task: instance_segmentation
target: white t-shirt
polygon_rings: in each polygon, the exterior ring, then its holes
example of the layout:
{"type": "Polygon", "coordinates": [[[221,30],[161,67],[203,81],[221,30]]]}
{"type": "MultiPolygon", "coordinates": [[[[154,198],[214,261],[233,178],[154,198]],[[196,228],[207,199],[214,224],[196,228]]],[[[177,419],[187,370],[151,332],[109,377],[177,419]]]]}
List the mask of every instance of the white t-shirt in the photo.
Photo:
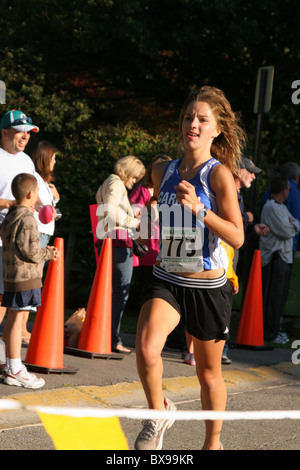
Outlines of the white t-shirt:
{"type": "MultiPolygon", "coordinates": [[[[54,198],[51,190],[48,185],[38,173],[34,173],[38,181],[39,189],[38,195],[43,205],[50,205],[55,206],[57,201],[54,198]]],[[[54,234],[54,230],[55,224],[54,220],[47,224],[42,224],[38,218],[38,213],[34,213],[35,218],[37,219],[38,225],[38,229],[40,233],[44,233],[52,236],[54,234]]]]}
{"type": "MultiPolygon", "coordinates": [[[[12,181],[17,174],[23,173],[27,173],[32,174],[36,176],[35,172],[35,168],[34,164],[32,160],[28,155],[23,152],[19,152],[16,154],[11,154],[7,152],[0,148],[0,199],[6,199],[13,200],[15,199],[11,191],[11,185],[12,181]]],[[[2,209],[0,212],[0,224],[1,224],[5,216],[9,209],[2,209]]],[[[0,246],[2,246],[2,241],[0,236],[0,246]]]]}
{"type": "Polygon", "coordinates": [[[259,246],[261,253],[261,263],[263,267],[269,263],[274,252],[277,251],[285,263],[292,264],[293,262],[293,237],[299,232],[300,226],[300,222],[292,216],[285,205],[286,204],[276,202],[274,199],[269,199],[264,205],[261,216],[261,222],[267,225],[270,229],[269,233],[265,236],[260,237],[259,246]],[[290,216],[293,220],[293,224],[289,221],[290,216]]]}

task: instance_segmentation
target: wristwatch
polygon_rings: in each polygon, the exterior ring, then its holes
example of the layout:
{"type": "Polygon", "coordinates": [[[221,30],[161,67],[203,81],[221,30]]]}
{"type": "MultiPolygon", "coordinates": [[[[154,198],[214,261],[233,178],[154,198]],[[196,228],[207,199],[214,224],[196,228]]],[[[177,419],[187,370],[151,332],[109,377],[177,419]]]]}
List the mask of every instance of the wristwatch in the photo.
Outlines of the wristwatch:
{"type": "Polygon", "coordinates": [[[205,216],[206,216],[208,212],[208,208],[204,205],[204,207],[197,212],[197,217],[201,219],[205,218],[205,216]]]}

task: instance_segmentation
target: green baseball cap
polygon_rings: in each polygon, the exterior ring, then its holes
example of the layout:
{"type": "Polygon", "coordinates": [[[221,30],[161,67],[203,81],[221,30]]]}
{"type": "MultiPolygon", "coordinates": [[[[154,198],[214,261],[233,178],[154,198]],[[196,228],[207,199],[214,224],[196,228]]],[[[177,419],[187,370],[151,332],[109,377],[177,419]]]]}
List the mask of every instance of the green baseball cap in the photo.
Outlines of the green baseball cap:
{"type": "Polygon", "coordinates": [[[3,115],[0,125],[0,129],[5,129],[12,128],[20,132],[27,132],[31,131],[35,132],[39,132],[39,128],[32,124],[32,119],[26,116],[22,111],[14,110],[10,110],[3,115]]]}

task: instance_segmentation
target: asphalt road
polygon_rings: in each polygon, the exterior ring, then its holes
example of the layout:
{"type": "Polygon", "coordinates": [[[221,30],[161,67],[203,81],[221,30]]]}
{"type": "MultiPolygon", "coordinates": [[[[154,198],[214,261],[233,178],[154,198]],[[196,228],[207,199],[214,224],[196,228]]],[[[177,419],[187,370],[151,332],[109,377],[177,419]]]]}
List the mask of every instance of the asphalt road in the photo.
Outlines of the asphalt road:
{"type": "MultiPolygon", "coordinates": [[[[57,373],[53,374],[38,374],[45,378],[46,384],[43,389],[32,391],[0,384],[0,398],[16,400],[24,405],[24,409],[18,410],[0,411],[0,450],[56,450],[53,441],[45,431],[37,414],[27,408],[33,406],[116,408],[142,409],[147,407],[135,366],[135,351],[119,360],[115,359],[86,358],[64,354],[64,365],[78,369],[74,374],[57,373]]],[[[259,351],[239,349],[231,349],[229,353],[233,364],[222,367],[228,390],[228,411],[300,410],[299,388],[300,366],[292,362],[293,349],[278,349],[259,351]]],[[[300,424],[298,419],[244,420],[224,420],[222,438],[225,450],[300,450],[300,424]]],[[[180,351],[166,349],[163,354],[164,364],[164,393],[175,402],[178,410],[200,411],[199,389],[194,367],[182,363],[180,351]]],[[[178,420],[165,434],[163,451],[176,451],[185,455],[190,451],[197,451],[201,449],[204,437],[204,420],[178,420]]],[[[135,439],[141,427],[141,420],[120,418],[121,425],[128,443],[129,449],[133,449],[135,439]]],[[[134,346],[134,337],[125,336],[125,345],[134,346]]],[[[21,352],[25,356],[26,348],[21,352]]]]}

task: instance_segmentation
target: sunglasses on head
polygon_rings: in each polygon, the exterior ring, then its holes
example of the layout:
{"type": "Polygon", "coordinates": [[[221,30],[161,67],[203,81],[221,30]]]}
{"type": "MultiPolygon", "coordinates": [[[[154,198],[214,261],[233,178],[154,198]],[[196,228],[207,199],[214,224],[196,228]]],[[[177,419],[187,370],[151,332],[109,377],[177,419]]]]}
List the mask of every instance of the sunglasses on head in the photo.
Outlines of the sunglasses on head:
{"type": "Polygon", "coordinates": [[[6,127],[11,127],[13,124],[14,126],[17,125],[28,124],[32,124],[32,120],[31,118],[24,115],[24,117],[14,120],[13,115],[11,112],[10,117],[10,126],[8,126],[6,127]]]}

